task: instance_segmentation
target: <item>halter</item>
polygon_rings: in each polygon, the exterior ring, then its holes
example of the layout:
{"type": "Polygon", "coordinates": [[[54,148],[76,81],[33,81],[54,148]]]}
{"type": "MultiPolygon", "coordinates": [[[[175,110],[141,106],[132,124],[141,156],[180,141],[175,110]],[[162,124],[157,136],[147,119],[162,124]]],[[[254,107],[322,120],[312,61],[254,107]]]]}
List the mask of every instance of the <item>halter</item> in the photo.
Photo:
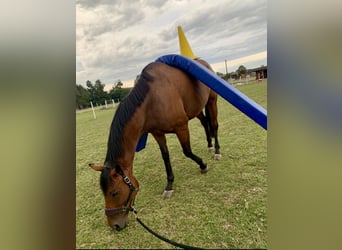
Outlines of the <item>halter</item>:
{"type": "Polygon", "coordinates": [[[119,208],[105,208],[105,212],[106,216],[110,216],[123,213],[127,211],[131,211],[134,212],[135,210],[134,206],[133,208],[134,203],[134,199],[128,207],[128,203],[129,203],[132,193],[135,191],[138,191],[139,189],[134,186],[129,178],[123,174],[122,175],[124,183],[128,185],[130,189],[130,192],[124,206],[123,206],[119,208]]]}

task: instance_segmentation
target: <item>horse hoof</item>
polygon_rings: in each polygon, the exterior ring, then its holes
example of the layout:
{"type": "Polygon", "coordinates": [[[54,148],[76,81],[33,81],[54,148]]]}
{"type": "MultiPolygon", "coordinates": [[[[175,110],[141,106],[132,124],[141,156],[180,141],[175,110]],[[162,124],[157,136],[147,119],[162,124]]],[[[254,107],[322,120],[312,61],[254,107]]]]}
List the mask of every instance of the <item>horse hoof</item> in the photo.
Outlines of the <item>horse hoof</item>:
{"type": "Polygon", "coordinates": [[[173,190],[165,190],[162,196],[164,199],[169,198],[172,196],[173,190]]]}
{"type": "Polygon", "coordinates": [[[208,147],[208,152],[213,152],[214,151],[214,147],[208,147]]]}
{"type": "Polygon", "coordinates": [[[204,174],[208,172],[208,167],[204,168],[206,169],[201,169],[201,174],[204,174]]]}
{"type": "Polygon", "coordinates": [[[215,160],[220,160],[221,158],[221,154],[215,154],[214,157],[215,160]]]}

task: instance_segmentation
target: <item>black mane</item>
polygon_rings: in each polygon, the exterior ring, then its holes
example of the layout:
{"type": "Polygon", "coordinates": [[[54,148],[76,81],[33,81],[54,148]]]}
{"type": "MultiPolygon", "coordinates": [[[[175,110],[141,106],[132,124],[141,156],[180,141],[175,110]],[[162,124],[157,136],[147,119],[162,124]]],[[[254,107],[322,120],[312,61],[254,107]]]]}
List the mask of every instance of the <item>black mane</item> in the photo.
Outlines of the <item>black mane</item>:
{"type": "Polygon", "coordinates": [[[122,151],[121,144],[124,139],[123,136],[124,128],[127,123],[133,115],[138,107],[141,105],[145,97],[149,90],[148,82],[153,81],[153,78],[146,71],[147,65],[143,70],[140,77],[138,81],[127,97],[122,100],[119,105],[115,114],[110,128],[110,132],[108,140],[107,153],[105,161],[110,167],[117,167],[117,163],[115,159],[123,153],[122,151]]]}
{"type": "Polygon", "coordinates": [[[145,70],[148,67],[146,66],[142,72],[140,77],[138,81],[127,97],[122,100],[119,105],[114,116],[110,129],[110,132],[108,140],[107,153],[105,161],[106,166],[102,172],[100,176],[100,185],[102,190],[105,195],[112,180],[109,178],[110,169],[115,168],[118,173],[121,174],[123,173],[119,165],[115,159],[122,154],[121,142],[124,140],[123,135],[123,130],[127,122],[128,122],[135,112],[136,108],[140,106],[149,90],[148,82],[153,81],[153,77],[148,74],[145,70]]]}

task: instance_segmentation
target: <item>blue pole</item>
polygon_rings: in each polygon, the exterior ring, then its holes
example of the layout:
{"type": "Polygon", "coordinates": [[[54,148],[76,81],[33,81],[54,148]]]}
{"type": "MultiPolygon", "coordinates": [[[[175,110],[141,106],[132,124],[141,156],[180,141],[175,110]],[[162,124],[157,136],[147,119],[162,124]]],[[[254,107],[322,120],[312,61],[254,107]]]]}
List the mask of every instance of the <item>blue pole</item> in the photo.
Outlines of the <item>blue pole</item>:
{"type": "Polygon", "coordinates": [[[214,91],[258,124],[266,130],[267,130],[267,111],[262,107],[251,99],[235,88],[222,79],[202,65],[194,60],[188,58],[180,55],[174,54],[167,55],[157,58],[156,62],[164,63],[181,69],[191,75],[205,84],[214,91]]]}

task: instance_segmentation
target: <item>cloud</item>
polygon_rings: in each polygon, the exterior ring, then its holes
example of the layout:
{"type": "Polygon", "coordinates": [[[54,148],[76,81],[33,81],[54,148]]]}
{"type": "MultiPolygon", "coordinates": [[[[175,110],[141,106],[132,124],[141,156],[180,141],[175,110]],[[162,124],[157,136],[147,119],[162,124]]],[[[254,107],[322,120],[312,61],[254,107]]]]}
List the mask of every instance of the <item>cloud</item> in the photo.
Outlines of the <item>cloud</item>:
{"type": "Polygon", "coordinates": [[[94,81],[98,79],[105,83],[113,83],[119,79],[123,81],[135,78],[146,64],[165,54],[179,53],[177,31],[177,26],[181,24],[195,54],[212,63],[222,62],[226,59],[232,60],[240,57],[244,57],[268,50],[266,41],[267,33],[266,1],[231,1],[201,0],[180,1],[174,0],[162,1],[156,0],[152,1],[148,0],[135,1],[77,0],[76,5],[77,18],[76,25],[77,73],[77,84],[84,83],[88,80],[94,81]]]}

